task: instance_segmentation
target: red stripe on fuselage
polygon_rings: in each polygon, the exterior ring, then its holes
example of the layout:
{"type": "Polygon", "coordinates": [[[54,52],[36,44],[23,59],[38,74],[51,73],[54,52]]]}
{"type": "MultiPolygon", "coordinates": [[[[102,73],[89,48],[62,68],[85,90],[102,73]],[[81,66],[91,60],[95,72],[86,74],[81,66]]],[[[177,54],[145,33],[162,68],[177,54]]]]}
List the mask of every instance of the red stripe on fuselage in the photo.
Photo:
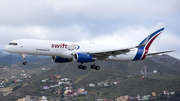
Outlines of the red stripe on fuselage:
{"type": "Polygon", "coordinates": [[[142,58],[140,59],[142,60],[146,58],[146,54],[148,53],[149,49],[150,46],[157,36],[161,34],[163,32],[160,32],[160,33],[156,35],[156,36],[152,38],[145,48],[145,50],[142,58]]]}

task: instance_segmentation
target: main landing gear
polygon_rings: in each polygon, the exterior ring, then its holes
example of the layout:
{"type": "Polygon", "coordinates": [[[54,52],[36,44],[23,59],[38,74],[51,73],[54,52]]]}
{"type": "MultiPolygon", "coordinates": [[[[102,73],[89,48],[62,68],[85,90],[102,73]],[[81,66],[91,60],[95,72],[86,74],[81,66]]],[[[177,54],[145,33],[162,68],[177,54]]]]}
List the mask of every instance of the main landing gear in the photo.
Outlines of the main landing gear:
{"type": "Polygon", "coordinates": [[[87,67],[82,65],[78,65],[78,68],[84,70],[88,69],[87,68],[87,67]]]}
{"type": "Polygon", "coordinates": [[[99,70],[100,68],[100,66],[95,66],[95,64],[93,65],[91,65],[91,69],[99,70]]]}
{"type": "MultiPolygon", "coordinates": [[[[101,68],[99,66],[95,66],[95,64],[93,65],[91,65],[91,69],[99,70],[101,68]]],[[[87,68],[87,67],[82,65],[82,62],[81,65],[78,65],[78,68],[84,70],[88,69],[87,68]]]]}
{"type": "Polygon", "coordinates": [[[22,59],[24,60],[23,65],[27,65],[26,59],[25,58],[26,54],[20,54],[24,57],[22,59]]]}

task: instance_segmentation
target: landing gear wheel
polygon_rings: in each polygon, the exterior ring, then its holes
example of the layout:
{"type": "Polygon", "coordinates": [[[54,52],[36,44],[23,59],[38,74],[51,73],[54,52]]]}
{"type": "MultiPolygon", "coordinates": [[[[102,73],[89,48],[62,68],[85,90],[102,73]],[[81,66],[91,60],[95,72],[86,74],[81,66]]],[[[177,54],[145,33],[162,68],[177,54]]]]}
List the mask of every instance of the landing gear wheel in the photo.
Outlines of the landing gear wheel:
{"type": "Polygon", "coordinates": [[[27,63],[25,58],[26,54],[19,54],[24,57],[22,59],[24,60],[23,65],[26,65],[27,63]]]}
{"type": "Polygon", "coordinates": [[[88,68],[86,66],[82,66],[82,70],[86,70],[88,68]]]}
{"type": "Polygon", "coordinates": [[[86,66],[78,65],[78,68],[84,70],[88,69],[87,68],[86,66]]]}
{"type": "Polygon", "coordinates": [[[91,69],[95,69],[95,65],[91,65],[91,69]]]}
{"type": "Polygon", "coordinates": [[[23,65],[26,65],[27,63],[28,62],[23,62],[23,65]]]}
{"type": "Polygon", "coordinates": [[[82,69],[83,66],[82,65],[78,65],[78,68],[81,69],[82,69]]]}
{"type": "Polygon", "coordinates": [[[99,70],[101,68],[99,66],[95,66],[95,70],[99,70]]]}

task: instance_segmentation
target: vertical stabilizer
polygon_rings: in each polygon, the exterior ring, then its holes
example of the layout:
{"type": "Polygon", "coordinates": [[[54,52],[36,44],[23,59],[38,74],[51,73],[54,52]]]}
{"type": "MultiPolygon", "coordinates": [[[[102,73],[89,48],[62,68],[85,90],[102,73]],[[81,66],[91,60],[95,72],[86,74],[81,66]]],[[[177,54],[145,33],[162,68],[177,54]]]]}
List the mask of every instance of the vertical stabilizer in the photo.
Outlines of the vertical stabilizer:
{"type": "Polygon", "coordinates": [[[134,59],[134,60],[138,60],[143,59],[145,58],[147,53],[148,53],[149,50],[153,50],[152,51],[156,50],[158,43],[160,39],[161,34],[165,27],[165,23],[158,23],[150,32],[146,38],[138,45],[141,47],[138,47],[138,51],[134,59]]]}
{"type": "MultiPolygon", "coordinates": [[[[149,34],[149,37],[148,42],[151,42],[149,43],[150,47],[149,45],[149,50],[156,50],[156,49],[158,45],[159,39],[160,41],[161,34],[165,27],[165,23],[158,23],[151,31],[149,34]]],[[[146,46],[148,44],[147,42],[146,46]]]]}

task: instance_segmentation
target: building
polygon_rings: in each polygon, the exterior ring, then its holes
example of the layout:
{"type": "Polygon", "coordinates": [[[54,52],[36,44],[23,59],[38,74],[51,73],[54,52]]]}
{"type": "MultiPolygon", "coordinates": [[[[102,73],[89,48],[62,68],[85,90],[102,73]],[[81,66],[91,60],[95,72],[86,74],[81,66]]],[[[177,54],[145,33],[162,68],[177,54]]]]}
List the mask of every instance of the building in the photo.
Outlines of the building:
{"type": "Polygon", "coordinates": [[[68,81],[70,79],[66,78],[62,78],[61,81],[68,81]]]}
{"type": "Polygon", "coordinates": [[[14,82],[22,82],[23,80],[18,79],[14,79],[14,82]]]}
{"type": "Polygon", "coordinates": [[[103,86],[105,87],[109,86],[108,82],[106,82],[106,84],[105,82],[103,86]]]}
{"type": "Polygon", "coordinates": [[[143,100],[148,100],[152,97],[149,95],[144,95],[146,96],[142,96],[143,100]]]}
{"type": "MultiPolygon", "coordinates": [[[[120,83],[122,81],[120,81],[113,82],[114,85],[116,85],[120,83]]],[[[112,85],[112,84],[111,83],[111,85],[112,85]]]]}
{"type": "Polygon", "coordinates": [[[43,89],[49,89],[51,87],[45,86],[44,85],[43,89]]]}
{"type": "Polygon", "coordinates": [[[51,76],[51,79],[56,79],[56,76],[51,76]]]}
{"type": "Polygon", "coordinates": [[[42,80],[43,83],[47,82],[45,81],[47,80],[42,80]]]}
{"type": "Polygon", "coordinates": [[[55,88],[56,87],[60,86],[60,84],[55,84],[55,88]]]}
{"type": "Polygon", "coordinates": [[[99,84],[97,85],[103,87],[104,83],[100,82],[96,83],[99,84]]]}
{"type": "Polygon", "coordinates": [[[64,83],[60,81],[60,82],[57,83],[60,85],[62,85],[64,83]]]}
{"type": "Polygon", "coordinates": [[[78,91],[79,94],[87,94],[87,91],[84,90],[84,88],[79,88],[78,91]]]}
{"type": "Polygon", "coordinates": [[[60,85],[64,84],[68,85],[72,85],[71,84],[70,82],[64,82],[66,81],[61,82],[61,81],[57,83],[60,85]]]}
{"type": "Polygon", "coordinates": [[[95,84],[91,83],[87,85],[90,87],[95,87],[97,85],[95,84]]]}
{"type": "Polygon", "coordinates": [[[104,99],[97,99],[97,101],[104,101],[104,99]]]}
{"type": "Polygon", "coordinates": [[[56,76],[56,78],[61,78],[63,76],[58,76],[60,75],[56,76]]]}
{"type": "Polygon", "coordinates": [[[171,92],[171,95],[175,95],[175,92],[171,92]]]}
{"type": "Polygon", "coordinates": [[[41,67],[43,72],[44,71],[47,69],[45,67],[41,67]]]}
{"type": "Polygon", "coordinates": [[[16,100],[17,101],[31,101],[31,100],[27,98],[24,98],[16,100]]]}
{"type": "Polygon", "coordinates": [[[74,96],[78,96],[79,94],[76,90],[68,89],[70,90],[66,90],[64,93],[65,96],[73,97],[74,96]]]}
{"type": "Polygon", "coordinates": [[[45,96],[41,96],[43,97],[37,101],[48,101],[46,97],[45,96]]]}
{"type": "Polygon", "coordinates": [[[68,89],[72,89],[72,87],[68,85],[65,85],[65,89],[68,90],[68,89]]]}
{"type": "Polygon", "coordinates": [[[48,87],[53,88],[55,87],[55,85],[51,85],[48,87]]]}

